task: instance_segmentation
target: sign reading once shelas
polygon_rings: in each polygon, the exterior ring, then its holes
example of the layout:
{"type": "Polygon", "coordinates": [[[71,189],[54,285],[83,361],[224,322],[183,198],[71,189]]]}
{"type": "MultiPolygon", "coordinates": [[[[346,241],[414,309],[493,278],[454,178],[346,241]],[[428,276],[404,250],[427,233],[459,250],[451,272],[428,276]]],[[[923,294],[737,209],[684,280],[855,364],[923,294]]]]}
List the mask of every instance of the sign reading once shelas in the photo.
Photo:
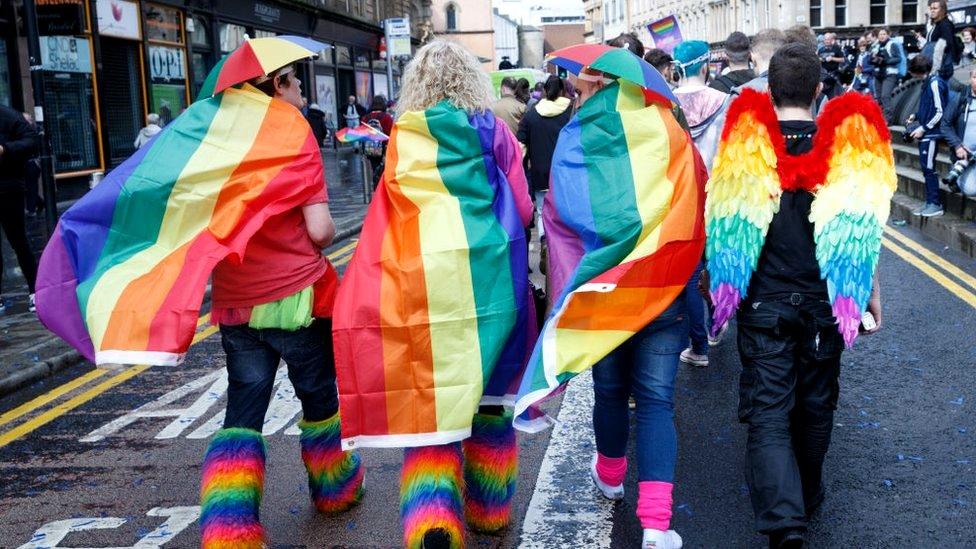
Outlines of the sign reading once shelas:
{"type": "Polygon", "coordinates": [[[385,20],[385,38],[387,50],[387,58],[394,59],[398,57],[408,57],[412,54],[410,39],[410,22],[409,18],[393,18],[385,20]]]}

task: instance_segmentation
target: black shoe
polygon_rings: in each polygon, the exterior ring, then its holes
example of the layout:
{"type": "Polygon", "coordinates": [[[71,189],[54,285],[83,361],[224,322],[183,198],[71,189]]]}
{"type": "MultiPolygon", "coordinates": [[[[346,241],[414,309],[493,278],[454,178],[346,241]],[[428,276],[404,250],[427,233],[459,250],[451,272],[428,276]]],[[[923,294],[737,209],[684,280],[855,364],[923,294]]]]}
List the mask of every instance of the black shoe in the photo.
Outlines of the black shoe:
{"type": "Polygon", "coordinates": [[[795,529],[787,529],[769,535],[769,549],[802,549],[805,543],[803,530],[795,529]]]}
{"type": "Polygon", "coordinates": [[[445,530],[440,528],[436,528],[425,532],[421,547],[424,549],[450,549],[452,545],[451,535],[445,530]]]}

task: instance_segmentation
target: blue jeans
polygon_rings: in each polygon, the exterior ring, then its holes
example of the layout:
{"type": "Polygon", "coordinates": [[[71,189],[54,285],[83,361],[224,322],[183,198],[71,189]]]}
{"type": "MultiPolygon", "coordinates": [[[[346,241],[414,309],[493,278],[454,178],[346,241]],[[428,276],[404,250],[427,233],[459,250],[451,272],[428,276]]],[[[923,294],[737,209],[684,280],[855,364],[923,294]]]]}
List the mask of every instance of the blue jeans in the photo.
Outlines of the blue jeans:
{"type": "Polygon", "coordinates": [[[941,198],[939,194],[939,177],[935,170],[936,157],[938,153],[938,138],[933,137],[931,138],[923,137],[919,142],[919,155],[921,167],[925,182],[927,204],[941,205],[941,198]]]}
{"type": "Polygon", "coordinates": [[[331,331],[331,319],[315,319],[310,326],[293,331],[274,329],[255,329],[246,325],[220,326],[223,347],[227,356],[227,365],[229,381],[227,409],[223,428],[242,427],[261,431],[272,394],[276,372],[282,358],[288,367],[288,376],[302,405],[303,419],[310,421],[320,421],[331,417],[339,410],[331,331]]]}
{"type": "Polygon", "coordinates": [[[604,457],[625,457],[629,434],[629,418],[628,397],[633,394],[636,404],[636,451],[639,481],[673,482],[677,448],[673,403],[674,384],[680,353],[686,346],[688,337],[688,316],[685,311],[684,300],[679,297],[657,318],[593,367],[593,377],[595,398],[593,420],[597,449],[604,457]]]}
{"type": "Polygon", "coordinates": [[[700,262],[691,276],[686,285],[683,296],[686,304],[690,326],[690,334],[692,353],[700,355],[707,355],[709,350],[708,335],[707,336],[708,326],[707,320],[710,315],[706,315],[706,304],[698,289],[699,280],[704,266],[704,262],[700,262]]]}

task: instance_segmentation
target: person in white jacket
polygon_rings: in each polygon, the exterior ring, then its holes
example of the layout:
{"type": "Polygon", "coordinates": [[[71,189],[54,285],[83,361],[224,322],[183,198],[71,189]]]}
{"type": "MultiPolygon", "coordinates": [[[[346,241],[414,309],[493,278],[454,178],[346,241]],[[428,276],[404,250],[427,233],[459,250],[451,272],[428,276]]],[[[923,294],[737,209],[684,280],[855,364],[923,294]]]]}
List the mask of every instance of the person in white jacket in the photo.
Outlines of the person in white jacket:
{"type": "Polygon", "coordinates": [[[139,131],[133,145],[137,150],[150,141],[151,138],[163,130],[159,124],[160,122],[160,116],[156,113],[149,113],[146,118],[147,125],[139,131]]]}

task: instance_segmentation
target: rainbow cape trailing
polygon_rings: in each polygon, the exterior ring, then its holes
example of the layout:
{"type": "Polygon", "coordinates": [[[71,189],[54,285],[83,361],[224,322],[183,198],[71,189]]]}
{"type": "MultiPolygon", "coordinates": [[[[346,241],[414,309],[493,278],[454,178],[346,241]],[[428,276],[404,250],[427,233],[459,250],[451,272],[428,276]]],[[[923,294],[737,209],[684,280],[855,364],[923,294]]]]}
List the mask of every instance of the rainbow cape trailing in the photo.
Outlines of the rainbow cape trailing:
{"type": "Polygon", "coordinates": [[[178,364],[192,341],[208,277],[216,263],[230,255],[241,256],[248,241],[266,219],[303,203],[323,180],[321,157],[310,127],[296,108],[246,86],[194,103],[155,138],[108,175],[105,180],[64,213],[43,254],[38,275],[37,310],[44,324],[96,363],[178,364]]]}
{"type": "MultiPolygon", "coordinates": [[[[555,299],[552,312],[535,347],[520,386],[515,411],[519,414],[601,359],[657,317],[680,294],[701,257],[704,244],[703,214],[705,169],[689,135],[679,126],[669,108],[646,103],[640,88],[622,81],[608,86],[589,99],[560,133],[553,159],[550,190],[545,201],[544,220],[549,247],[550,286],[555,299]]],[[[523,415],[517,425],[524,430],[537,429],[523,415]]]]}
{"type": "Polygon", "coordinates": [[[897,186],[889,132],[877,103],[868,96],[850,92],[829,101],[817,121],[818,130],[814,136],[812,150],[796,157],[788,154],[769,95],[748,89],[731,105],[707,189],[708,197],[706,208],[708,269],[712,299],[715,306],[713,328],[716,332],[729,320],[745,297],[763,246],[768,227],[779,206],[781,191],[802,189],[815,194],[809,217],[813,223],[817,257],[841,335],[849,348],[857,337],[861,316],[869,298],[880,251],[882,230],[889,214],[891,197],[897,186]]]}
{"type": "Polygon", "coordinates": [[[387,151],[385,173],[367,213],[357,249],[345,273],[334,305],[333,326],[344,447],[367,446],[391,447],[442,444],[467,438],[479,403],[503,404],[521,373],[530,343],[529,320],[533,314],[529,297],[526,242],[512,190],[492,151],[496,141],[513,137],[491,112],[472,116],[444,101],[425,111],[404,113],[395,125],[387,151]]]}

